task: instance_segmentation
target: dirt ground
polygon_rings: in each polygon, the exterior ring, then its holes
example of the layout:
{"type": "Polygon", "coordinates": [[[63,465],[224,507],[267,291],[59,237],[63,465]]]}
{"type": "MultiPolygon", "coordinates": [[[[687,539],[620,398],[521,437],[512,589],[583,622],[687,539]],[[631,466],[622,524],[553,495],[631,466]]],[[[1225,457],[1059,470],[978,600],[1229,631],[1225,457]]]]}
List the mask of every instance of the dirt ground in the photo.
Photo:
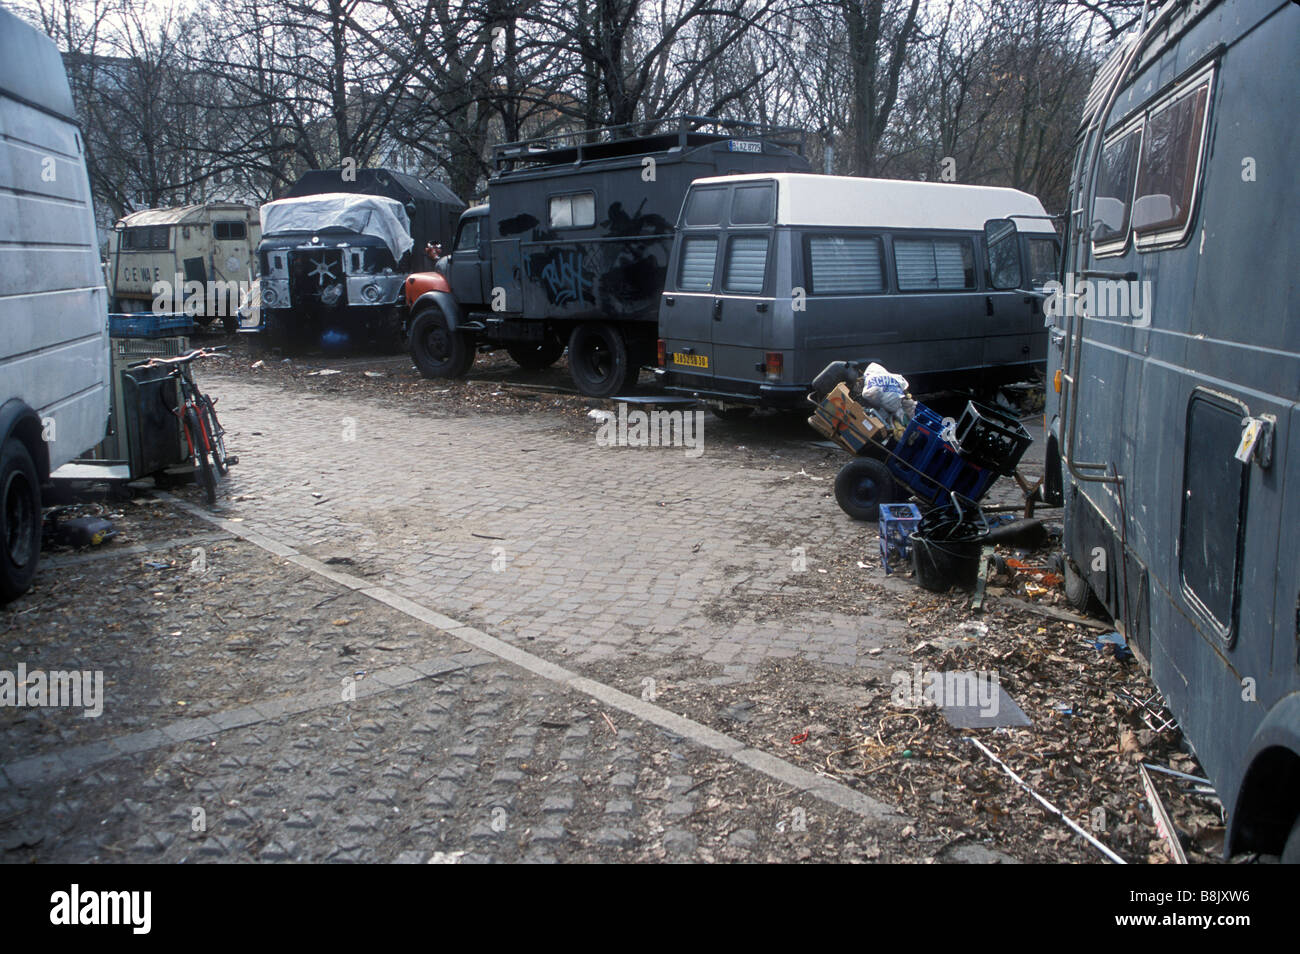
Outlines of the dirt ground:
{"type": "MultiPolygon", "coordinates": [[[[722,668],[685,655],[666,666],[633,653],[585,666],[584,674],[631,692],[653,675],[659,704],[899,808],[915,821],[903,831],[912,861],[954,861],[965,847],[997,845],[989,860],[1097,862],[1103,855],[1028,794],[969,740],[977,737],[1045,799],[1128,862],[1165,863],[1170,855],[1154,824],[1137,766],[1142,761],[1201,776],[1174,727],[1153,728],[1133,701],[1156,696],[1140,665],[1094,643],[1111,625],[1077,616],[1064,604],[1050,542],[1035,552],[1001,549],[999,556],[1020,563],[991,578],[984,611],[972,611],[968,592],[931,593],[915,585],[907,569],[886,577],[873,547],[847,546],[821,562],[796,594],[776,594],[759,609],[760,622],[814,609],[861,619],[867,627],[889,615],[890,638],[876,651],[879,665],[854,669],[821,666],[796,657],[764,664],[755,676],[738,682],[720,678],[722,668]],[[899,672],[992,672],[1030,721],[1025,727],[963,729],[952,726],[937,707],[900,704],[894,677],[899,672]]],[[[295,615],[321,609],[319,592],[247,579],[276,610],[266,619],[192,593],[181,624],[157,608],[185,585],[179,574],[191,558],[186,536],[207,531],[138,490],[131,500],[78,504],[64,514],[101,514],[120,530],[105,547],[170,546],[133,557],[133,572],[111,580],[73,573],[31,606],[0,614],[0,630],[11,650],[93,632],[150,649],[216,647],[221,654],[257,653],[269,637],[286,663],[312,668],[312,653],[348,658],[347,665],[371,666],[400,647],[359,613],[340,607],[325,637],[282,643],[295,615]]],[[[573,393],[562,364],[543,372],[522,372],[502,354],[482,356],[464,381],[425,381],[405,355],[282,357],[261,352],[243,336],[199,374],[218,396],[224,376],[244,377],[286,394],[347,395],[380,407],[434,417],[537,415],[548,432],[588,441],[594,426],[588,412],[608,404],[573,393]]],[[[825,484],[826,507],[835,508],[830,485],[846,456],[811,433],[802,415],[763,413],[745,422],[712,422],[715,452],[728,461],[772,472],[771,481],[803,480],[825,484]]],[[[1171,776],[1152,775],[1191,861],[1217,862],[1224,832],[1216,799],[1171,776]]],[[[58,725],[6,730],[9,753],[57,741],[58,725]]],[[[162,699],[132,715],[140,724],[185,700],[162,699]]],[[[45,557],[74,566],[79,555],[52,545],[45,557]]],[[[721,600],[708,610],[723,619],[746,608],[721,600]]],[[[1050,533],[1059,533],[1059,511],[1039,511],[1050,533]]],[[[1005,480],[994,500],[1009,505],[1017,497],[1005,480]]],[[[194,698],[213,696],[212,687],[194,684],[194,698]]],[[[655,393],[645,372],[638,390],[655,393]]]]}

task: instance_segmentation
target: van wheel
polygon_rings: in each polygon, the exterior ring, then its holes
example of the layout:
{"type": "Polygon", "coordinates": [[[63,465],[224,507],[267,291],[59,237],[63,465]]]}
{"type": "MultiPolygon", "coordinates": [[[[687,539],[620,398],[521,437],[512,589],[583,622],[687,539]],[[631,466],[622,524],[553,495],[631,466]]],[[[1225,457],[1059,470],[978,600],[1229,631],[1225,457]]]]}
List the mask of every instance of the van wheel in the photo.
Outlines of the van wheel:
{"type": "Polygon", "coordinates": [[[835,480],[835,494],[837,502],[843,511],[855,520],[879,521],[879,505],[892,502],[895,498],[895,490],[893,478],[886,466],[877,459],[858,457],[849,461],[840,471],[835,480]]]}
{"type": "Polygon", "coordinates": [[[39,480],[36,468],[26,446],[15,438],[10,438],[0,450],[0,603],[8,602],[26,592],[34,576],[39,557],[41,541],[41,505],[39,480]]]}
{"type": "Polygon", "coordinates": [[[569,366],[571,376],[581,393],[587,396],[603,398],[613,397],[623,391],[629,377],[630,367],[627,347],[622,334],[617,329],[606,324],[590,323],[577,326],[572,333],[569,343],[569,366]]]}
{"type": "Polygon", "coordinates": [[[565,344],[558,336],[551,335],[540,344],[519,343],[507,345],[505,350],[519,367],[528,370],[539,370],[547,368],[554,364],[564,352],[565,344]]]}
{"type": "Polygon", "coordinates": [[[1280,863],[1287,864],[1300,864],[1300,815],[1294,822],[1279,859],[1280,863]]]}
{"type": "Polygon", "coordinates": [[[1096,596],[1086,578],[1067,553],[1062,561],[1063,588],[1068,604],[1077,611],[1089,616],[1102,617],[1107,615],[1105,607],[1096,596]]]}
{"type": "Polygon", "coordinates": [[[469,370],[475,360],[475,349],[472,337],[451,329],[441,308],[435,304],[426,306],[416,313],[411,323],[409,338],[409,351],[418,369],[423,376],[430,379],[463,377],[469,370]]]}

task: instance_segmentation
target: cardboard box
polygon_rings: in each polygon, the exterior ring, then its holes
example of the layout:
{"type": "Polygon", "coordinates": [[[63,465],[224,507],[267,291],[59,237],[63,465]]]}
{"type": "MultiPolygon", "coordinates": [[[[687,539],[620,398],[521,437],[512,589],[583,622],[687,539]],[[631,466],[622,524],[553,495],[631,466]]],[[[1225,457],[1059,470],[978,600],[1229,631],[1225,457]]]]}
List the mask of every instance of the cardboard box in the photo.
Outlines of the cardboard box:
{"type": "Polygon", "coordinates": [[[851,397],[845,384],[840,383],[819,404],[808,423],[822,435],[837,442],[851,453],[857,454],[873,439],[885,434],[887,428],[873,413],[864,408],[851,397]]]}

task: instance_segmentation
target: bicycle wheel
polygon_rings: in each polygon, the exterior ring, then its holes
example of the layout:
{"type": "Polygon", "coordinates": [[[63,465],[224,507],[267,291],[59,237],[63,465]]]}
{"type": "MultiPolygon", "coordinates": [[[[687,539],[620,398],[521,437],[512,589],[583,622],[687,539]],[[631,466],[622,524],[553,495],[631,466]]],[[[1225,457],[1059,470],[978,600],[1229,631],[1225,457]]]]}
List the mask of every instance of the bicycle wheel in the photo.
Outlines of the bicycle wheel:
{"type": "Polygon", "coordinates": [[[209,460],[208,443],[199,415],[193,405],[185,408],[184,421],[195,462],[197,479],[204,491],[209,506],[216,503],[216,481],[212,465],[209,460]]]}
{"type": "Polygon", "coordinates": [[[218,472],[223,476],[229,472],[229,464],[227,452],[224,442],[224,429],[219,422],[215,409],[215,403],[207,394],[201,394],[197,405],[201,408],[203,419],[209,439],[213,462],[218,472]]]}

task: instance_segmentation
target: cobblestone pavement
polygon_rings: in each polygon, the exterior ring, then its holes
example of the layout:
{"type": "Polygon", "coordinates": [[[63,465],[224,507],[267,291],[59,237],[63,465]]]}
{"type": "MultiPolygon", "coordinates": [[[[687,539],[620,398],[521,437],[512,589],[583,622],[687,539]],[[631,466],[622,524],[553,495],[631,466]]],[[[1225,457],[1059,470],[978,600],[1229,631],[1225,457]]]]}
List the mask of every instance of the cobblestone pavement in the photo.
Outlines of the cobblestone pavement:
{"type": "Polygon", "coordinates": [[[191,527],[163,507],[143,517],[128,512],[119,522],[134,538],[163,540],[140,554],[132,546],[47,562],[34,593],[5,611],[5,665],[106,671],[104,715],[89,719],[70,709],[7,709],[0,744],[0,841],[5,861],[260,861],[855,860],[895,857],[890,824],[835,806],[669,730],[610,708],[590,696],[520,669],[354,590],[222,533],[191,527]],[[111,623],[99,617],[102,607],[117,614],[111,623]]]}
{"type": "MultiPolygon", "coordinates": [[[[733,686],[789,662],[842,673],[839,704],[852,705],[853,687],[904,665],[916,591],[871,572],[860,593],[826,592],[823,568],[853,552],[874,568],[874,528],[854,524],[836,508],[830,486],[843,456],[706,419],[705,449],[603,447],[569,422],[543,415],[446,415],[427,402],[404,410],[350,395],[308,394],[214,374],[207,378],[238,458],[210,523],[159,500],[122,515],[131,532],[108,553],[49,560],[32,594],[3,611],[5,666],[105,670],[109,703],[100,720],[47,710],[9,710],[0,743],[0,840],[5,860],[868,860],[932,859],[944,850],[875,801],[726,736],[726,717],[689,723],[673,712],[672,685],[733,686]]],[[[974,860],[1002,859],[980,846],[965,845],[974,860]]]]}

